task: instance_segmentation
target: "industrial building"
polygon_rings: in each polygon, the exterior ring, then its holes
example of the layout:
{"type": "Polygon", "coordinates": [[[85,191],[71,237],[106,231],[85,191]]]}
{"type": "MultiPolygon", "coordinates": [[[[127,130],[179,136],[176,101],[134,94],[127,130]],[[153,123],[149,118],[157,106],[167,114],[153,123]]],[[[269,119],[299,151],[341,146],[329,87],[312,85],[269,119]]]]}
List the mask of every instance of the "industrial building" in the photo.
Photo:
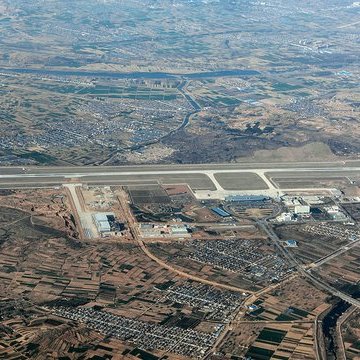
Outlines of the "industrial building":
{"type": "Polygon", "coordinates": [[[285,205],[286,207],[291,208],[295,208],[293,207],[298,206],[302,205],[302,204],[299,198],[297,197],[284,195],[281,199],[285,205]]]}
{"type": "Polygon", "coordinates": [[[276,221],[281,222],[290,222],[294,220],[294,217],[292,213],[281,213],[276,219],[276,221]]]}
{"type": "Polygon", "coordinates": [[[139,227],[142,237],[147,238],[171,237],[182,238],[190,238],[192,234],[190,234],[187,226],[182,224],[163,225],[151,223],[140,223],[139,227]]]}
{"type": "Polygon", "coordinates": [[[298,215],[308,215],[310,214],[310,210],[311,210],[309,205],[296,205],[294,209],[294,213],[298,215]]]}
{"type": "Polygon", "coordinates": [[[325,210],[332,219],[336,221],[345,221],[349,218],[346,215],[339,206],[334,205],[332,206],[328,206],[324,207],[325,210]]]}
{"type": "Polygon", "coordinates": [[[171,225],[171,232],[172,236],[179,237],[190,237],[187,227],[182,225],[171,225]]]}
{"type": "Polygon", "coordinates": [[[112,213],[97,213],[93,215],[93,219],[97,229],[100,235],[103,236],[110,235],[112,228],[111,230],[111,225],[109,219],[114,218],[114,214],[112,213]]]}
{"type": "Polygon", "coordinates": [[[229,217],[232,215],[230,214],[224,210],[218,207],[214,207],[216,208],[212,208],[211,210],[218,215],[222,217],[229,217]]]}
{"type": "Polygon", "coordinates": [[[287,247],[297,247],[298,245],[297,246],[297,241],[295,240],[288,240],[285,242],[287,247]]]}

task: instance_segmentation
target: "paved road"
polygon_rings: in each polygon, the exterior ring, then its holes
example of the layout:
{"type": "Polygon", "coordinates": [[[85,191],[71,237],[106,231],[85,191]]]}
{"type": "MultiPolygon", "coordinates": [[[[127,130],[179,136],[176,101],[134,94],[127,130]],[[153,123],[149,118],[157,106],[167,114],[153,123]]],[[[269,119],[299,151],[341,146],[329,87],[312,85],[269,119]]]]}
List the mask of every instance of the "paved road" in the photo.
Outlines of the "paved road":
{"type": "Polygon", "coordinates": [[[183,269],[178,268],[158,257],[150,251],[140,236],[139,231],[135,217],[126,203],[127,199],[119,197],[120,205],[124,216],[133,236],[136,243],[145,255],[150,259],[154,261],[160,266],[184,278],[192,280],[208,285],[223,289],[240,293],[251,293],[251,291],[227,284],[219,283],[215,281],[205,279],[201,277],[187,272],[183,269]]]}
{"type": "Polygon", "coordinates": [[[350,243],[349,243],[336,250],[332,253],[327,255],[320,259],[309,265],[309,270],[320,266],[341,255],[353,248],[360,245],[360,239],[350,243]]]}
{"type": "Polygon", "coordinates": [[[74,209],[79,218],[80,224],[80,228],[82,231],[82,237],[89,239],[96,238],[97,235],[95,226],[94,225],[91,213],[84,211],[83,207],[78,196],[77,189],[82,184],[67,184],[66,187],[69,191],[69,193],[72,199],[75,209],[74,209]]]}
{"type": "Polygon", "coordinates": [[[297,260],[289,250],[281,245],[281,241],[276,234],[269,225],[262,221],[257,221],[259,227],[264,230],[264,231],[274,243],[275,245],[283,255],[289,262],[292,265],[304,276],[308,279],[314,284],[320,288],[341,299],[353,305],[358,308],[360,308],[360,301],[334,288],[326,283],[322,280],[318,278],[316,274],[311,273],[311,271],[306,271],[303,267],[297,260]]]}

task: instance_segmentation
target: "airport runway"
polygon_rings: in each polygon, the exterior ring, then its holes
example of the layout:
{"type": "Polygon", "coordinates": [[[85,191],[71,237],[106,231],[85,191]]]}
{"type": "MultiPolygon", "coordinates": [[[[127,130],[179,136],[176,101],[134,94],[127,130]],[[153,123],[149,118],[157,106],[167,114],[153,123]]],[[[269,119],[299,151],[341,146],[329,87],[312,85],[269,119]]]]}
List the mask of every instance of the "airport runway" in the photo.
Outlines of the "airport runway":
{"type": "MultiPolygon", "coordinates": [[[[213,171],[232,170],[239,170],[268,169],[266,170],[278,169],[291,170],[297,168],[317,169],[326,168],[342,168],[346,167],[355,168],[360,168],[360,160],[348,160],[350,161],[324,162],[296,162],[268,163],[236,163],[214,164],[177,164],[155,165],[143,165],[121,166],[86,166],[64,167],[39,167],[35,166],[31,167],[26,167],[28,173],[35,174],[42,174],[85,173],[90,173],[95,174],[103,172],[128,172],[135,173],[145,171],[167,171],[178,170],[182,171],[193,170],[206,170],[213,171]]],[[[19,174],[23,173],[22,167],[0,167],[0,175],[19,174]]]]}
{"type": "MultiPolygon", "coordinates": [[[[186,183],[197,193],[209,192],[214,195],[229,195],[240,192],[257,193],[267,193],[273,195],[280,190],[279,185],[271,178],[291,178],[298,177],[299,179],[310,180],[316,184],[316,179],[337,179],[342,178],[351,183],[351,178],[360,180],[360,161],[350,161],[346,162],[298,163],[267,163],[247,164],[243,163],[219,164],[166,165],[92,167],[0,167],[0,188],[56,186],[68,183],[83,183],[101,185],[136,185],[165,184],[175,184],[186,183]]],[[[298,181],[298,188],[301,188],[301,181],[298,181]]]]}

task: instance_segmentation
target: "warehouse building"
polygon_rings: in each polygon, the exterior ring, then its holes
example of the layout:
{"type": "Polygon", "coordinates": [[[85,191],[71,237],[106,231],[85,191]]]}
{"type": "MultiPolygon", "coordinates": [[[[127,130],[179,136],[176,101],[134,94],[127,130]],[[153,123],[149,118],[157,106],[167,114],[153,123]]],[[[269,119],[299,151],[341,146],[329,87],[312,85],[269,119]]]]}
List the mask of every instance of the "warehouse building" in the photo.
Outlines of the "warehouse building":
{"type": "Polygon", "coordinates": [[[190,238],[192,234],[190,234],[187,226],[182,224],[175,224],[169,225],[165,224],[143,223],[139,223],[139,229],[142,237],[147,238],[173,237],[178,238],[190,238]]]}
{"type": "Polygon", "coordinates": [[[212,208],[211,210],[218,215],[222,217],[229,217],[232,215],[230,214],[224,210],[218,207],[214,207],[216,208],[212,208]]]}
{"type": "Polygon", "coordinates": [[[298,245],[296,240],[288,240],[285,242],[287,247],[297,247],[298,245]]]}
{"type": "Polygon", "coordinates": [[[114,214],[112,213],[97,213],[93,215],[93,220],[95,224],[97,229],[101,236],[105,236],[110,234],[111,232],[111,225],[109,221],[109,217],[114,218],[114,214]]]}
{"type": "Polygon", "coordinates": [[[310,210],[311,210],[309,205],[296,205],[294,209],[294,213],[298,215],[308,215],[310,214],[310,210]]]}
{"type": "Polygon", "coordinates": [[[233,202],[264,202],[269,200],[270,198],[266,196],[258,195],[230,195],[225,198],[226,201],[233,202]]]}

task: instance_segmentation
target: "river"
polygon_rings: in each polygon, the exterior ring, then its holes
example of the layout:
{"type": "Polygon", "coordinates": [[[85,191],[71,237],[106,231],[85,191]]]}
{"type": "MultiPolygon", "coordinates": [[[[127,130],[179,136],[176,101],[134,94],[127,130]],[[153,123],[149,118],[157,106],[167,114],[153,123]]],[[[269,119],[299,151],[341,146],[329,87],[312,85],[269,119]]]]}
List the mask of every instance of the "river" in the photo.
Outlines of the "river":
{"type": "MultiPolygon", "coordinates": [[[[325,339],[327,355],[329,360],[338,360],[337,351],[336,326],[339,319],[350,307],[351,305],[341,299],[335,303],[330,311],[326,315],[323,320],[322,324],[322,328],[325,339]]],[[[340,290],[348,294],[356,299],[360,298],[360,290],[358,285],[355,284],[342,287],[340,290]]]]}
{"type": "Polygon", "coordinates": [[[198,72],[185,74],[181,74],[162,72],[125,72],[91,71],[69,70],[56,70],[47,68],[45,69],[23,68],[0,68],[0,72],[5,73],[30,74],[46,76],[70,76],[79,77],[102,78],[125,79],[174,79],[178,78],[187,79],[197,79],[206,78],[238,76],[250,76],[259,75],[260,72],[253,70],[241,69],[212,71],[208,72],[198,72]]]}

